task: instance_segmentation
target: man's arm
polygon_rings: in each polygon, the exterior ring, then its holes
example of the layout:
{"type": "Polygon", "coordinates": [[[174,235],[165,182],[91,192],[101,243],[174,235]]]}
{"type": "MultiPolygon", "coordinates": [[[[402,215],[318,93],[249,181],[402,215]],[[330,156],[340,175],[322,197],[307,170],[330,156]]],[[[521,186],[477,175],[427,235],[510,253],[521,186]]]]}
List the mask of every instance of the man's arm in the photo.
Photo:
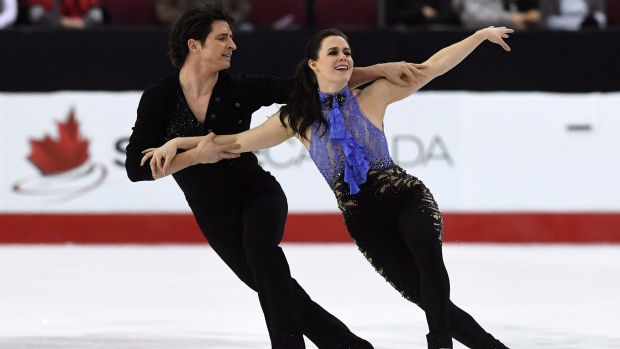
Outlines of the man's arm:
{"type": "Polygon", "coordinates": [[[236,144],[230,144],[218,145],[213,142],[214,133],[211,133],[206,136],[190,137],[177,137],[167,142],[159,148],[151,148],[141,151],[144,155],[141,161],[141,166],[145,165],[148,160],[151,172],[154,179],[158,179],[177,172],[190,166],[198,164],[208,164],[215,163],[223,159],[230,159],[240,157],[238,153],[233,152],[240,147],[236,144]],[[189,149],[188,151],[177,154],[177,149],[189,149]]]}
{"type": "Polygon", "coordinates": [[[426,69],[426,65],[403,62],[393,62],[389,63],[378,64],[366,67],[356,67],[354,68],[348,85],[351,89],[366,83],[380,78],[384,78],[397,85],[405,87],[409,86],[412,83],[417,84],[419,79],[427,75],[422,70],[426,69]],[[405,77],[409,79],[402,79],[405,77]]]}
{"type": "Polygon", "coordinates": [[[165,114],[168,109],[166,105],[165,91],[162,91],[162,87],[154,85],[147,88],[142,95],[137,110],[137,116],[126,150],[125,168],[129,179],[134,182],[150,180],[154,179],[149,168],[141,165],[141,161],[143,156],[142,151],[146,149],[159,147],[165,143],[164,135],[165,131],[165,114]]]}
{"type": "MultiPolygon", "coordinates": [[[[352,88],[359,86],[368,82],[383,78],[399,86],[408,87],[412,84],[417,84],[419,80],[423,79],[426,75],[423,71],[427,67],[422,64],[416,64],[404,62],[393,62],[378,64],[366,67],[354,67],[349,83],[349,87],[352,88]]],[[[260,106],[268,106],[275,103],[282,104],[287,104],[289,97],[288,92],[294,88],[295,82],[294,78],[277,78],[265,76],[245,76],[240,78],[246,81],[245,88],[249,88],[251,98],[260,106]]]]}

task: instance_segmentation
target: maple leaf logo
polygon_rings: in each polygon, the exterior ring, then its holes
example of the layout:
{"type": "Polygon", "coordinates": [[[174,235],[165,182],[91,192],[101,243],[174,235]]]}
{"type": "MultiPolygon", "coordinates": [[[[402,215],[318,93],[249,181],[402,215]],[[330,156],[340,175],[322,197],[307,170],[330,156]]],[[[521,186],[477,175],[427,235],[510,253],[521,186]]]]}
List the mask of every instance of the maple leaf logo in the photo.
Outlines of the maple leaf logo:
{"type": "Polygon", "coordinates": [[[79,133],[79,125],[75,119],[73,109],[71,109],[66,123],[58,122],[59,140],[53,140],[49,135],[45,135],[43,140],[38,140],[30,139],[32,151],[28,158],[41,172],[44,175],[50,175],[60,173],[78,167],[87,161],[89,156],[88,151],[89,142],[81,137],[79,133]]]}

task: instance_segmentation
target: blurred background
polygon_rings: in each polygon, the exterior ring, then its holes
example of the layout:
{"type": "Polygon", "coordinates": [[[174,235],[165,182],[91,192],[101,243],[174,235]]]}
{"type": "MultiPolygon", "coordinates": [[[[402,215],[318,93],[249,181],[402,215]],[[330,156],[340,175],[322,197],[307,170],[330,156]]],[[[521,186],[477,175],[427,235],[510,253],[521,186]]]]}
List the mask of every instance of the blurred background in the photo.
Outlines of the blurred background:
{"type": "MultiPolygon", "coordinates": [[[[507,52],[486,42],[451,72],[440,77],[410,98],[391,106],[385,128],[394,160],[429,185],[445,215],[447,242],[588,243],[620,243],[620,85],[620,0],[228,0],[228,5],[237,19],[233,37],[238,47],[232,58],[231,73],[289,76],[302,56],[306,40],[320,28],[337,27],[348,35],[357,67],[392,61],[422,62],[437,51],[486,26],[508,26],[516,30],[507,41],[513,51],[507,52]]],[[[130,183],[123,168],[124,148],[131,132],[140,95],[145,88],[174,70],[166,53],[170,26],[188,6],[203,5],[209,1],[165,0],[0,0],[0,152],[3,160],[0,172],[0,243],[204,243],[180,190],[170,177],[153,183],[130,183]]],[[[287,143],[258,153],[260,162],[281,181],[290,202],[285,242],[350,242],[330,191],[300,145],[287,143]]],[[[258,124],[278,109],[275,105],[256,112],[253,123],[258,124]]]]}

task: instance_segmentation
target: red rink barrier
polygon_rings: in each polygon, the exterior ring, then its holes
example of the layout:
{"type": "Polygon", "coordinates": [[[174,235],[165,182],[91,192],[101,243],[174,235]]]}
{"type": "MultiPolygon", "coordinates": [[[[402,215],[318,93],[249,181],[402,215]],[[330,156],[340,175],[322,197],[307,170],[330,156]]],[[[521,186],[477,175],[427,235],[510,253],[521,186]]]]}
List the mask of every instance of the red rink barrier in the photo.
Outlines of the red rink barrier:
{"type": "MultiPolygon", "coordinates": [[[[205,242],[191,214],[148,213],[150,214],[0,214],[0,243],[7,244],[72,243],[85,244],[157,244],[180,243],[201,243],[205,242]]],[[[620,243],[620,213],[444,213],[444,241],[451,242],[528,243],[620,243]]],[[[293,214],[289,215],[284,238],[284,242],[313,242],[318,243],[351,242],[340,215],[336,213],[318,214],[293,214]]]]}

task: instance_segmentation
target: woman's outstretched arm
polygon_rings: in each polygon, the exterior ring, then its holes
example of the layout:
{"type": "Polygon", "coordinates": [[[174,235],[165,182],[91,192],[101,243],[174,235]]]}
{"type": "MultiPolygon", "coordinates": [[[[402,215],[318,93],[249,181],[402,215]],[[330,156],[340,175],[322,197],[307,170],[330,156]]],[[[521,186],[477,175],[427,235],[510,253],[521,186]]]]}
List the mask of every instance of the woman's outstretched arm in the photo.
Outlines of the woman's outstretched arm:
{"type": "Polygon", "coordinates": [[[424,71],[427,76],[418,77],[418,83],[405,87],[396,85],[384,79],[378,80],[366,89],[370,91],[364,93],[373,93],[377,102],[383,101],[386,106],[392,103],[405,98],[412,94],[437,77],[447,72],[456,66],[484,41],[488,40],[499,45],[507,51],[510,51],[510,47],[505,43],[503,39],[508,38],[508,34],[514,31],[508,28],[502,27],[498,28],[490,27],[478,31],[463,40],[441,50],[436,53],[423,63],[426,67],[424,71]]]}
{"type": "MultiPolygon", "coordinates": [[[[280,144],[293,136],[292,130],[281,124],[279,112],[265,121],[264,123],[256,127],[238,134],[216,136],[213,140],[215,144],[221,145],[236,144],[238,148],[229,151],[235,153],[249,152],[261,149],[269,148],[280,144]]],[[[199,142],[197,149],[201,146],[199,142]]]]}
{"type": "Polygon", "coordinates": [[[144,155],[141,164],[145,165],[148,160],[155,179],[174,173],[186,167],[198,164],[214,163],[222,159],[239,157],[239,153],[272,147],[279,144],[292,137],[292,132],[280,123],[279,112],[260,125],[252,129],[238,134],[216,136],[212,133],[206,136],[196,137],[180,137],[169,141],[161,147],[143,150],[144,155]],[[177,156],[177,149],[190,149],[183,153],[177,156]]]}

